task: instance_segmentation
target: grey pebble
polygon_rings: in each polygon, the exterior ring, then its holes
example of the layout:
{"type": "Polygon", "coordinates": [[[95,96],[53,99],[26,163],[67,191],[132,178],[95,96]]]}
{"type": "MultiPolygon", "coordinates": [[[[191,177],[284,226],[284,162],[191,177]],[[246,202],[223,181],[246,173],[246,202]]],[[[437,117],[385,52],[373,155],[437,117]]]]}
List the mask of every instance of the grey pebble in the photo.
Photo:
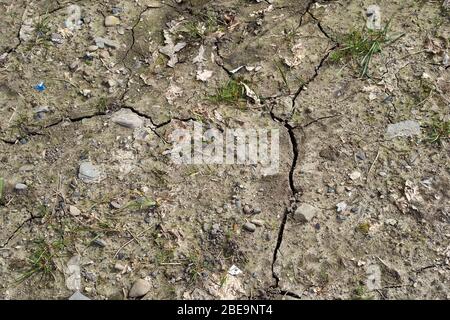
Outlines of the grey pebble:
{"type": "Polygon", "coordinates": [[[129,109],[124,108],[114,113],[111,118],[111,121],[117,124],[127,128],[133,129],[138,128],[143,126],[144,122],[144,120],[138,115],[131,110],[129,109]]]}
{"type": "Polygon", "coordinates": [[[248,222],[246,223],[245,223],[243,227],[246,231],[251,232],[255,232],[256,230],[256,225],[252,223],[248,222]]]}
{"type": "Polygon", "coordinates": [[[77,291],[67,300],[91,300],[91,299],[85,296],[81,293],[78,291],[77,291]]]}
{"type": "Polygon", "coordinates": [[[122,207],[121,204],[115,201],[111,201],[113,202],[110,202],[110,206],[115,209],[120,209],[122,207]]]}
{"type": "Polygon", "coordinates": [[[250,214],[252,213],[252,209],[249,207],[251,206],[245,205],[243,207],[243,213],[246,214],[250,214]]]}
{"type": "Polygon", "coordinates": [[[51,41],[58,44],[62,44],[64,43],[64,39],[63,38],[60,34],[56,33],[52,33],[51,37],[51,41]]]}
{"type": "Polygon", "coordinates": [[[108,47],[115,49],[119,47],[119,44],[116,42],[112,40],[100,37],[96,37],[94,40],[95,44],[98,48],[105,48],[105,46],[108,47]]]}
{"type": "Polygon", "coordinates": [[[357,159],[362,161],[366,160],[366,156],[364,152],[360,150],[355,154],[355,155],[357,159]]]}
{"type": "Polygon", "coordinates": [[[107,245],[105,241],[101,239],[95,239],[92,243],[93,245],[103,248],[107,246],[105,245],[107,245]]]}
{"type": "Polygon", "coordinates": [[[79,169],[79,173],[78,177],[85,182],[90,183],[95,182],[99,179],[101,174],[100,171],[97,166],[94,165],[90,162],[82,162],[79,169]]]}
{"type": "Polygon", "coordinates": [[[312,220],[317,214],[319,210],[315,207],[309,204],[305,203],[302,203],[296,210],[294,214],[294,219],[299,221],[302,222],[308,222],[312,220]]]}
{"type": "Polygon", "coordinates": [[[133,285],[129,293],[129,297],[134,298],[141,297],[148,293],[150,291],[151,287],[150,283],[147,281],[143,279],[138,279],[133,285]]]}
{"type": "Polygon", "coordinates": [[[387,133],[386,131],[387,138],[391,139],[397,137],[407,137],[417,135],[419,135],[421,131],[420,125],[418,122],[410,120],[406,120],[406,121],[399,122],[394,124],[389,124],[387,128],[387,133]]]}
{"type": "Polygon", "coordinates": [[[22,183],[17,183],[15,186],[15,190],[19,192],[21,192],[27,190],[28,187],[26,187],[28,186],[22,183]]]}

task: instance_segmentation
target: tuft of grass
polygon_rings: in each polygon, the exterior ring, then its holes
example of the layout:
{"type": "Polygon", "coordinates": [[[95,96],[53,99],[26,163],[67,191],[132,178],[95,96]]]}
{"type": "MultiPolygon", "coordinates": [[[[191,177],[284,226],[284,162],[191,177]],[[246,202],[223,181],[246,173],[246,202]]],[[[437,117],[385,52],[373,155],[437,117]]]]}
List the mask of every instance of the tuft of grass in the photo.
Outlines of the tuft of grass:
{"type": "Polygon", "coordinates": [[[41,239],[35,241],[37,246],[29,258],[29,267],[22,275],[17,281],[20,283],[30,278],[39,274],[41,275],[40,281],[41,280],[55,279],[54,273],[57,269],[54,261],[55,255],[55,251],[59,251],[65,246],[63,242],[58,241],[49,244],[45,240],[41,239]]]}
{"type": "Polygon", "coordinates": [[[155,263],[157,266],[161,266],[167,263],[170,263],[174,261],[175,257],[175,251],[173,246],[170,242],[170,240],[166,239],[166,238],[156,231],[155,230],[152,234],[153,241],[155,245],[156,249],[155,247],[156,252],[154,254],[154,259],[155,263]]]}
{"type": "Polygon", "coordinates": [[[229,104],[233,103],[238,102],[245,99],[245,88],[241,83],[237,81],[232,79],[222,86],[216,90],[216,94],[209,97],[210,101],[217,103],[225,103],[229,104]]]}
{"type": "Polygon", "coordinates": [[[186,22],[177,32],[178,34],[182,35],[191,40],[199,40],[204,39],[207,35],[215,32],[219,30],[222,23],[218,19],[211,11],[206,13],[200,13],[196,15],[195,20],[191,20],[186,22]]]}
{"type": "Polygon", "coordinates": [[[157,266],[159,266],[162,265],[166,263],[171,263],[174,259],[174,250],[172,249],[163,248],[155,252],[154,258],[157,266]]]}
{"type": "Polygon", "coordinates": [[[365,235],[368,235],[370,230],[370,226],[371,226],[369,222],[365,222],[360,224],[356,227],[356,230],[365,235]]]}
{"type": "Polygon", "coordinates": [[[374,298],[369,295],[368,295],[365,287],[361,284],[359,284],[353,291],[352,295],[352,299],[357,300],[370,300],[374,298]]]}
{"type": "Polygon", "coordinates": [[[326,265],[323,264],[321,267],[318,277],[320,279],[318,279],[321,286],[324,286],[329,283],[329,275],[327,269],[328,269],[326,265]]]}
{"type": "Polygon", "coordinates": [[[98,99],[97,107],[98,111],[103,113],[107,111],[108,109],[108,99],[105,97],[100,97],[99,101],[98,99]]]}
{"type": "Polygon", "coordinates": [[[290,93],[291,89],[290,91],[289,83],[288,83],[286,74],[284,70],[283,69],[283,65],[281,61],[275,61],[275,63],[277,70],[280,74],[283,81],[283,83],[288,92],[290,93]]]}
{"type": "Polygon", "coordinates": [[[137,211],[149,209],[154,207],[157,206],[157,202],[152,199],[145,197],[141,197],[141,198],[129,202],[123,209],[128,209],[137,211]]]}
{"type": "Polygon", "coordinates": [[[51,32],[50,22],[50,18],[48,14],[48,9],[44,15],[39,16],[38,20],[34,22],[33,26],[34,30],[34,36],[25,47],[27,51],[31,51],[35,46],[42,46],[47,49],[51,46],[50,32],[51,32]]]}
{"type": "Polygon", "coordinates": [[[34,25],[34,27],[37,39],[38,38],[42,38],[47,39],[50,32],[49,17],[46,15],[42,17],[39,17],[39,19],[34,25]]]}
{"type": "Polygon", "coordinates": [[[297,32],[298,26],[292,26],[284,28],[283,33],[283,35],[287,42],[292,43],[293,43],[297,34],[297,32]]]}
{"type": "Polygon", "coordinates": [[[373,56],[381,52],[383,47],[393,43],[400,38],[403,34],[391,39],[388,36],[390,22],[381,30],[374,30],[364,29],[360,31],[359,30],[355,30],[343,37],[343,39],[339,45],[341,47],[330,55],[330,60],[337,62],[344,60],[354,60],[358,63],[360,70],[360,77],[368,77],[369,67],[373,56]]]}
{"type": "Polygon", "coordinates": [[[194,284],[195,283],[199,280],[203,271],[207,270],[207,267],[204,261],[202,256],[196,252],[191,252],[189,256],[187,257],[186,266],[185,272],[186,272],[188,279],[188,283],[194,284]]]}
{"type": "Polygon", "coordinates": [[[199,22],[191,21],[187,21],[184,25],[178,32],[184,35],[189,39],[196,40],[203,39],[206,33],[206,27],[203,23],[199,22]]]}
{"type": "Polygon", "coordinates": [[[432,143],[436,143],[440,145],[442,144],[443,140],[445,140],[450,139],[450,120],[446,121],[445,121],[434,119],[428,126],[428,135],[426,139],[428,142],[432,143]]]}

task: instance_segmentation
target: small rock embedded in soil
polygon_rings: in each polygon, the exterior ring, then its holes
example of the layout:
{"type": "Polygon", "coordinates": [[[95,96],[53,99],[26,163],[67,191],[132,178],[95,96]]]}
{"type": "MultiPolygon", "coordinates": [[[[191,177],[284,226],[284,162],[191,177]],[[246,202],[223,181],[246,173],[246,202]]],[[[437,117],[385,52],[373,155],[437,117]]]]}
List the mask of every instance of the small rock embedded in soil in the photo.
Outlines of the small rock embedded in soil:
{"type": "Polygon", "coordinates": [[[151,287],[150,283],[147,281],[143,279],[138,279],[133,285],[131,289],[130,288],[129,297],[132,298],[136,298],[141,297],[148,293],[150,291],[151,287]]]}
{"type": "Polygon", "coordinates": [[[251,232],[255,232],[256,230],[256,225],[252,223],[248,222],[246,223],[245,223],[243,227],[246,231],[251,232]]]}
{"type": "Polygon", "coordinates": [[[349,178],[354,181],[360,179],[361,177],[361,173],[359,171],[355,171],[353,172],[349,175],[349,178]]]}
{"type": "Polygon", "coordinates": [[[87,48],[87,49],[89,52],[93,52],[98,50],[98,46],[94,45],[92,45],[87,48]]]}
{"type": "Polygon", "coordinates": [[[294,219],[299,221],[302,222],[308,222],[312,220],[317,214],[319,210],[315,207],[309,204],[304,203],[300,205],[297,209],[294,214],[294,219]]]}
{"type": "Polygon", "coordinates": [[[78,178],[87,183],[91,183],[96,182],[98,181],[101,175],[101,173],[98,167],[93,165],[91,162],[84,162],[80,165],[78,178]]]}
{"type": "Polygon", "coordinates": [[[125,270],[125,266],[119,262],[118,262],[114,265],[114,269],[121,272],[124,270],[125,270]]]}
{"type": "Polygon", "coordinates": [[[97,47],[102,49],[106,47],[104,46],[109,47],[115,49],[119,47],[119,44],[116,42],[112,40],[100,37],[96,37],[94,40],[95,44],[97,47]]]}
{"type": "Polygon", "coordinates": [[[121,204],[115,201],[111,201],[113,202],[110,202],[110,206],[115,209],[120,209],[122,207],[121,204]]]}
{"type": "Polygon", "coordinates": [[[22,183],[17,183],[15,186],[15,190],[18,192],[22,192],[26,191],[28,187],[26,187],[28,186],[22,183]]]}
{"type": "Polygon", "coordinates": [[[236,265],[232,265],[228,271],[228,275],[229,274],[233,276],[236,276],[243,273],[241,269],[239,269],[236,265]]]}
{"type": "Polygon", "coordinates": [[[76,255],[78,256],[73,256],[67,263],[67,265],[64,271],[65,277],[65,281],[66,287],[70,290],[76,290],[76,291],[80,290],[81,286],[81,282],[80,261],[80,256],[76,255]]]}
{"type": "Polygon", "coordinates": [[[357,155],[355,155],[358,160],[362,161],[366,160],[366,156],[364,152],[360,150],[355,154],[357,155]]]}
{"type": "Polygon", "coordinates": [[[77,291],[67,300],[91,300],[91,299],[85,296],[81,293],[78,291],[77,291]]]}
{"type": "Polygon", "coordinates": [[[337,204],[336,207],[337,212],[342,212],[346,210],[347,206],[348,205],[344,202],[341,202],[337,204]]]}
{"type": "Polygon", "coordinates": [[[450,64],[450,57],[448,53],[446,51],[443,56],[443,60],[442,62],[444,66],[444,67],[448,67],[450,64]]]}
{"type": "Polygon", "coordinates": [[[264,225],[264,221],[262,220],[256,219],[252,219],[251,222],[252,223],[257,226],[262,226],[264,225]]]}
{"type": "Polygon", "coordinates": [[[105,19],[105,26],[108,27],[112,27],[120,24],[120,19],[114,16],[107,16],[105,19]]]}
{"type": "Polygon", "coordinates": [[[369,30],[380,30],[381,28],[381,10],[379,6],[377,5],[371,5],[367,8],[366,13],[367,20],[366,25],[369,30]]]}
{"type": "Polygon", "coordinates": [[[387,137],[390,139],[397,137],[408,137],[418,135],[420,135],[421,131],[420,125],[418,122],[410,120],[406,120],[398,123],[388,125],[387,130],[387,137]]]}
{"type": "Polygon", "coordinates": [[[77,207],[71,205],[69,208],[69,213],[73,216],[78,216],[82,213],[81,212],[77,207]]]}
{"type": "Polygon", "coordinates": [[[58,44],[62,44],[64,43],[64,39],[63,38],[60,34],[56,33],[53,33],[51,36],[51,41],[58,44]]]}
{"type": "Polygon", "coordinates": [[[243,213],[246,214],[251,214],[252,212],[252,208],[251,210],[250,206],[246,205],[244,205],[243,209],[243,213]]]}
{"type": "Polygon", "coordinates": [[[94,245],[101,248],[107,247],[105,246],[107,245],[105,241],[101,239],[96,239],[91,243],[94,245]]]}
{"type": "Polygon", "coordinates": [[[122,109],[113,114],[112,118],[111,116],[111,121],[122,126],[133,129],[138,128],[143,126],[144,122],[142,118],[131,110],[129,109],[122,109]]]}

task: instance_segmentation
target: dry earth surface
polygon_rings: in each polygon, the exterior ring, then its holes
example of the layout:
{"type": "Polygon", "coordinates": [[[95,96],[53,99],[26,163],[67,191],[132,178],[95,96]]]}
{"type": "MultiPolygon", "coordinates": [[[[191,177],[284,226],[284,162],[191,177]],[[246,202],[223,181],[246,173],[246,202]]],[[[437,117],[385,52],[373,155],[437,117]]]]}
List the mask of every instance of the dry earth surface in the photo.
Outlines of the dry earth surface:
{"type": "Polygon", "coordinates": [[[71,1],[61,0],[0,0],[0,259],[0,299],[69,299],[74,293],[94,299],[450,299],[450,60],[450,5],[448,1],[402,0],[347,0],[325,1],[289,0],[188,0],[178,1],[122,0],[71,1]],[[208,128],[279,129],[280,163],[277,174],[266,175],[261,165],[177,164],[170,159],[172,131],[190,128],[195,120],[208,128]],[[381,10],[381,29],[371,30],[366,25],[368,6],[376,4],[381,10]]]}

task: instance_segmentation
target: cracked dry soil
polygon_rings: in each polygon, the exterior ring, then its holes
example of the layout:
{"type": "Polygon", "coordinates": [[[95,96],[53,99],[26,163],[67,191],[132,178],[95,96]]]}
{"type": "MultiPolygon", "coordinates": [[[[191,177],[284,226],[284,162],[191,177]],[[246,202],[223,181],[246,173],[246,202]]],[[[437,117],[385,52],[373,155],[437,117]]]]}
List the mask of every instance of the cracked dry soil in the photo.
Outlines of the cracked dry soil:
{"type": "Polygon", "coordinates": [[[388,35],[402,34],[372,57],[368,77],[360,77],[356,60],[334,61],[333,54],[343,48],[345,35],[366,28],[366,9],[373,1],[359,0],[314,1],[191,0],[187,1],[114,0],[82,1],[22,1],[0,0],[0,115],[0,224],[0,299],[68,299],[76,290],[93,299],[450,299],[450,183],[448,129],[433,143],[429,141],[431,124],[449,122],[450,78],[448,51],[450,40],[450,16],[442,1],[379,0],[383,25],[389,24],[388,35]],[[257,165],[177,165],[170,160],[170,135],[175,129],[188,128],[194,120],[214,128],[271,128],[280,130],[280,164],[278,174],[265,176],[257,165]],[[246,97],[230,103],[209,99],[231,79],[248,84],[260,101],[246,97]],[[420,124],[421,134],[394,138],[385,136],[388,125],[411,119],[420,124]],[[80,163],[90,160],[103,174],[92,184],[79,178],[80,163]],[[64,26],[71,3],[81,7],[80,25],[71,31],[64,26]],[[115,123],[114,116],[124,111],[138,119],[140,125],[132,128],[115,123]],[[138,279],[144,279],[149,287],[136,297],[129,291],[138,279]],[[252,233],[242,227],[251,220],[257,228],[252,233]],[[233,264],[243,272],[237,275],[228,273],[233,264]],[[305,220],[301,212],[307,208],[314,213],[305,220]],[[73,261],[80,276],[73,281],[73,261]],[[42,81],[45,85],[43,92],[33,88],[42,81]]]}

